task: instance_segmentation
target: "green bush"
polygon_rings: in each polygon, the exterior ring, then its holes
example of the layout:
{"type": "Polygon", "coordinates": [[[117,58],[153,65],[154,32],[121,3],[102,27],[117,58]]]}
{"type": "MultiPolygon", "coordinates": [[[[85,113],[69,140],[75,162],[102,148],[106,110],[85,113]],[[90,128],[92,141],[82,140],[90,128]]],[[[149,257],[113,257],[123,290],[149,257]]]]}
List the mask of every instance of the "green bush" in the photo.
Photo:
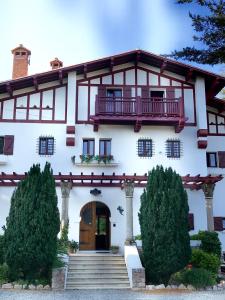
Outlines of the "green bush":
{"type": "Polygon", "coordinates": [[[199,231],[199,233],[192,236],[191,237],[192,240],[201,240],[201,244],[200,249],[201,249],[206,252],[211,253],[217,255],[220,259],[221,255],[221,245],[220,241],[218,237],[218,233],[216,232],[203,231],[199,231]]]}
{"type": "Polygon", "coordinates": [[[149,172],[148,181],[146,188],[141,196],[141,205],[139,214],[139,218],[142,240],[143,258],[146,275],[146,281],[155,284],[163,283],[167,284],[171,274],[185,267],[189,262],[191,255],[190,240],[188,228],[188,203],[187,194],[183,186],[181,177],[174,171],[170,168],[164,170],[163,166],[158,166],[149,172]]]}
{"type": "Polygon", "coordinates": [[[4,245],[5,245],[4,239],[4,235],[0,235],[0,264],[3,264],[5,261],[4,253],[5,253],[4,245]]]}
{"type": "Polygon", "coordinates": [[[196,288],[204,288],[208,286],[212,286],[217,283],[216,282],[215,277],[208,271],[204,269],[200,268],[194,268],[190,269],[185,269],[172,275],[169,282],[171,284],[178,284],[178,285],[182,283],[186,285],[190,284],[196,288]]]}
{"type": "Polygon", "coordinates": [[[3,263],[5,264],[0,265],[0,284],[6,283],[8,282],[9,274],[9,269],[7,265],[8,264],[3,263]]]}
{"type": "Polygon", "coordinates": [[[197,249],[193,249],[192,251],[192,255],[190,263],[195,267],[198,268],[202,268],[209,271],[214,274],[217,274],[220,264],[220,260],[217,255],[208,253],[203,251],[204,250],[197,249]]]}

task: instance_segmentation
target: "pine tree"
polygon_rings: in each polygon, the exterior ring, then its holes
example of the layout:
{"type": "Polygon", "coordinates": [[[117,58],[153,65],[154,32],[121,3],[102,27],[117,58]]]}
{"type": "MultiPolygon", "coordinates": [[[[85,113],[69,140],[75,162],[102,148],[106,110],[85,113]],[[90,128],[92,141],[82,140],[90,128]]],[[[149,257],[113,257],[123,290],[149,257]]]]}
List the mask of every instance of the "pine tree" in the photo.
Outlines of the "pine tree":
{"type": "Polygon", "coordinates": [[[57,234],[59,231],[59,214],[57,206],[57,199],[54,180],[50,169],[50,165],[47,163],[42,174],[39,165],[33,165],[24,180],[19,183],[17,188],[14,192],[11,199],[11,205],[9,215],[6,222],[5,238],[6,244],[6,261],[14,277],[22,277],[26,279],[36,278],[40,276],[47,276],[51,267],[56,254],[57,240],[57,234]]]}
{"type": "Polygon", "coordinates": [[[194,47],[186,47],[179,51],[175,51],[170,55],[166,55],[177,59],[182,59],[192,61],[203,64],[208,64],[212,65],[225,63],[225,4],[224,0],[179,0],[176,2],[180,4],[187,3],[196,2],[200,7],[204,7],[208,10],[208,14],[204,15],[188,13],[192,21],[192,25],[197,34],[193,36],[194,41],[201,42],[203,45],[203,49],[198,49],[194,47]]]}
{"type": "Polygon", "coordinates": [[[141,197],[141,204],[139,216],[139,220],[141,229],[143,253],[143,258],[146,271],[146,278],[148,282],[157,283],[167,283],[172,274],[186,266],[190,258],[191,253],[190,246],[190,240],[188,230],[188,204],[186,191],[184,190],[180,176],[170,168],[164,170],[162,166],[158,166],[149,173],[147,186],[141,197]]]}

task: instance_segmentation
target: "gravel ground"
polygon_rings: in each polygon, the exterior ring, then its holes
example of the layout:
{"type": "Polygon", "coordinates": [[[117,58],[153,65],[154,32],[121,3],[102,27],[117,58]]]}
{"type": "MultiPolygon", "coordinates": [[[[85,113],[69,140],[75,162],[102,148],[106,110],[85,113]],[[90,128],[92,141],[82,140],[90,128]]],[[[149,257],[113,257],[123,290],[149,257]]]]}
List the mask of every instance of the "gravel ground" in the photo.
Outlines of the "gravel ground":
{"type": "Polygon", "coordinates": [[[203,292],[183,292],[167,292],[163,291],[155,292],[135,291],[113,290],[90,290],[60,291],[56,292],[48,291],[11,291],[0,290],[0,299],[3,300],[74,300],[72,299],[81,300],[128,300],[132,299],[141,300],[201,300],[225,300],[225,291],[203,292]]]}

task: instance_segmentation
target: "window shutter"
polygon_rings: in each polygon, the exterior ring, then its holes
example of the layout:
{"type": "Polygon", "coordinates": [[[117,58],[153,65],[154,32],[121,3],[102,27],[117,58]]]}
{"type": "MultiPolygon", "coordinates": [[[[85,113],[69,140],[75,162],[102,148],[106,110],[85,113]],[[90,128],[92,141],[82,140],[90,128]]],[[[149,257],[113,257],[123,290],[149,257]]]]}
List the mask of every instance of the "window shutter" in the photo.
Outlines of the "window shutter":
{"type": "Polygon", "coordinates": [[[99,85],[98,88],[98,96],[101,97],[106,97],[106,87],[101,85],[99,85]]]}
{"type": "Polygon", "coordinates": [[[141,92],[142,99],[143,98],[147,99],[145,98],[149,99],[150,98],[149,93],[149,88],[147,87],[142,87],[141,92]]]}
{"type": "Polygon", "coordinates": [[[175,89],[173,88],[168,88],[167,91],[167,98],[171,100],[174,100],[175,98],[175,89]]]}
{"type": "Polygon", "coordinates": [[[214,217],[214,230],[217,231],[223,231],[223,218],[221,217],[214,217]]]}
{"type": "Polygon", "coordinates": [[[123,92],[123,96],[125,100],[127,97],[127,100],[130,100],[131,96],[131,87],[127,86],[125,88],[124,86],[123,92]]]}
{"type": "Polygon", "coordinates": [[[225,151],[220,151],[218,152],[219,164],[219,168],[225,168],[225,151]]]}
{"type": "Polygon", "coordinates": [[[193,213],[189,213],[188,216],[189,230],[190,232],[190,230],[194,230],[194,214],[193,213]]]}
{"type": "Polygon", "coordinates": [[[4,155],[13,155],[14,141],[14,136],[12,135],[6,135],[4,138],[4,147],[3,151],[4,155]]]}

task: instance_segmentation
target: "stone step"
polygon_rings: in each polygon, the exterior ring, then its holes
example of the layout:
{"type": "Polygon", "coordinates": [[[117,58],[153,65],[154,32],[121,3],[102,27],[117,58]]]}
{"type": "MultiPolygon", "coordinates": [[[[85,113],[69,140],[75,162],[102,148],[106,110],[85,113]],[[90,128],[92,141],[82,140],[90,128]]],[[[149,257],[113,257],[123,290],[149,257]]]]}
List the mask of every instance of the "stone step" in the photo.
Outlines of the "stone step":
{"type": "Polygon", "coordinates": [[[79,269],[70,269],[68,270],[68,274],[76,274],[80,275],[85,274],[104,274],[102,275],[107,274],[127,274],[127,269],[125,268],[121,268],[123,269],[102,269],[97,272],[96,273],[96,269],[85,269],[87,270],[79,269]]]}
{"type": "Polygon", "coordinates": [[[124,284],[120,284],[118,285],[119,284],[112,286],[114,285],[92,285],[94,286],[90,285],[91,286],[87,285],[84,286],[80,285],[75,284],[77,285],[72,284],[74,285],[70,285],[66,286],[67,291],[68,290],[85,289],[130,289],[130,285],[124,284]]]}
{"type": "Polygon", "coordinates": [[[95,279],[97,280],[108,279],[106,280],[110,279],[127,280],[127,274],[117,274],[113,273],[109,274],[81,274],[68,273],[67,278],[68,281],[72,280],[74,280],[72,281],[81,279],[84,280],[90,280],[95,279]]]}
{"type": "Polygon", "coordinates": [[[98,261],[90,260],[88,261],[70,261],[69,263],[70,265],[83,266],[96,266],[107,265],[107,266],[111,265],[114,266],[112,265],[119,266],[125,266],[125,262],[123,261],[115,262],[117,261],[107,261],[109,260],[102,261],[98,261]]]}
{"type": "Polygon", "coordinates": [[[67,278],[72,278],[76,279],[83,278],[127,278],[127,273],[103,273],[105,274],[99,273],[80,273],[70,272],[67,274],[67,278]]]}
{"type": "Polygon", "coordinates": [[[87,266],[89,267],[85,266],[69,266],[68,270],[69,272],[71,271],[76,272],[76,271],[80,272],[84,271],[82,272],[90,270],[91,271],[95,271],[96,273],[100,273],[105,271],[106,270],[111,270],[116,272],[118,271],[122,271],[127,269],[124,267],[115,266],[111,266],[110,268],[107,266],[87,266]]]}
{"type": "Polygon", "coordinates": [[[67,278],[67,284],[78,284],[82,285],[83,284],[87,285],[100,284],[98,283],[105,284],[112,284],[129,283],[129,282],[128,278],[91,278],[91,281],[90,278],[81,278],[77,279],[71,278],[67,278]]]}
{"type": "Polygon", "coordinates": [[[82,260],[80,259],[85,260],[109,260],[107,259],[116,260],[124,260],[124,257],[120,255],[103,255],[105,256],[100,255],[96,256],[92,255],[86,256],[88,255],[77,255],[71,256],[70,254],[69,259],[72,260],[82,260]]]}

